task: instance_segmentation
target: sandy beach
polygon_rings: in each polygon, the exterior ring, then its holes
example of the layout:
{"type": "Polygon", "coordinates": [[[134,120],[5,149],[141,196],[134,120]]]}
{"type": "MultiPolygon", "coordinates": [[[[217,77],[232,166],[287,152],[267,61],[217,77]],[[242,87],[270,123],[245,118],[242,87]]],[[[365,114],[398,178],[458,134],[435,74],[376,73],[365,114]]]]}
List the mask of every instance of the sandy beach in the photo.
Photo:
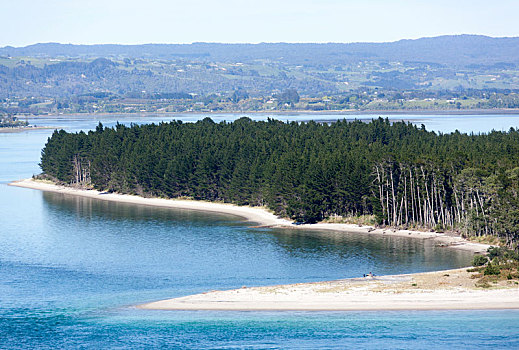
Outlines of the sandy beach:
{"type": "Polygon", "coordinates": [[[321,282],[247,288],[223,291],[213,291],[205,293],[149,303],[137,306],[142,309],[173,310],[236,310],[321,311],[386,310],[434,310],[451,309],[455,310],[472,309],[519,309],[519,287],[512,281],[501,281],[488,289],[476,288],[467,268],[426,273],[359,278],[321,282]]]}
{"type": "Polygon", "coordinates": [[[104,192],[93,190],[88,190],[57,185],[50,182],[31,179],[20,180],[8,184],[11,186],[21,187],[70,195],[80,196],[90,198],[107,201],[128,203],[151,206],[172,208],[185,209],[234,215],[258,224],[270,226],[276,226],[291,225],[290,221],[281,219],[264,209],[221,203],[217,203],[202,201],[173,199],[153,198],[147,198],[138,196],[104,192]]]}
{"type": "MultiPolygon", "coordinates": [[[[427,273],[359,278],[322,282],[235,289],[226,291],[217,291],[154,302],[138,306],[143,309],[184,310],[393,310],[460,309],[512,309],[519,308],[519,289],[514,281],[502,281],[487,288],[476,288],[474,280],[466,269],[457,269],[427,273]]],[[[278,227],[282,228],[357,233],[357,234],[386,235],[436,240],[442,247],[469,250],[475,253],[487,251],[488,245],[469,242],[461,238],[440,233],[377,228],[350,224],[338,224],[328,223],[295,225],[289,220],[279,218],[264,208],[250,207],[191,200],[148,198],[60,186],[47,181],[27,179],[10,183],[14,186],[110,201],[212,212],[234,215],[265,227],[278,227]]]]}
{"type": "Polygon", "coordinates": [[[295,225],[289,220],[278,217],[271,212],[264,208],[244,206],[238,206],[230,204],[191,200],[148,198],[137,196],[88,190],[56,185],[48,181],[27,179],[13,182],[8,185],[14,186],[92,198],[101,200],[153,206],[212,212],[234,215],[264,227],[275,227],[299,230],[325,230],[363,234],[408,237],[420,239],[434,239],[439,245],[450,248],[466,250],[476,253],[486,252],[489,245],[471,242],[457,236],[453,236],[442,233],[394,229],[390,228],[375,228],[371,226],[361,226],[354,224],[347,224],[325,223],[295,225]]]}

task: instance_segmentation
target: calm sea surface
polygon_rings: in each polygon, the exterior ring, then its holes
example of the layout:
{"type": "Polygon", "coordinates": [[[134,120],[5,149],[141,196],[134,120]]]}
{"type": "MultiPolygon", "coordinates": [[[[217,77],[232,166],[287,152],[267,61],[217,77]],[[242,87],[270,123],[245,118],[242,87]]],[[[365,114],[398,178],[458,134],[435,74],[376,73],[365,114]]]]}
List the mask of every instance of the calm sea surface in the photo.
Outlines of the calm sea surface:
{"type": "MultiPolygon", "coordinates": [[[[435,248],[433,242],[399,238],[313,232],[255,229],[235,217],[182,210],[165,209],[105,202],[6,186],[8,182],[39,173],[38,164],[40,151],[52,130],[35,130],[0,135],[0,348],[270,348],[455,348],[519,348],[519,311],[325,312],[206,312],[146,311],[133,308],[135,304],[211,290],[356,277],[370,271],[379,274],[407,273],[465,266],[471,261],[471,253],[435,248]]],[[[519,115],[465,116],[393,116],[391,120],[408,120],[436,131],[484,132],[519,127],[519,115]]],[[[29,120],[36,124],[60,127],[72,131],[93,129],[100,120],[104,125],[157,122],[178,119],[194,121],[206,115],[178,115],[174,116],[57,117],[29,120]]],[[[277,118],[283,120],[334,120],[343,116],[311,115],[250,115],[254,119],[277,118]]],[[[216,120],[233,120],[241,115],[210,116],[216,120]]],[[[357,116],[364,121],[376,116],[357,116]]]]}

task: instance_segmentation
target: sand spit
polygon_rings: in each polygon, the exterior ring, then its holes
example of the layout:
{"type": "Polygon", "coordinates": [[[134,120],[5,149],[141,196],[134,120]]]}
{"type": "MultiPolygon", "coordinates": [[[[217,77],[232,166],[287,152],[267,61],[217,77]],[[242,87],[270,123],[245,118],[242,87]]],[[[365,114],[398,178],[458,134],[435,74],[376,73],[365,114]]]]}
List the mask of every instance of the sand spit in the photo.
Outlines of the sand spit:
{"type": "Polygon", "coordinates": [[[104,192],[93,190],[89,190],[57,185],[48,181],[43,181],[31,179],[26,179],[19,181],[12,182],[8,185],[14,186],[78,196],[108,201],[128,203],[160,207],[164,207],[221,213],[233,215],[241,217],[253,222],[269,226],[276,226],[291,225],[288,220],[281,219],[266,210],[257,208],[220,203],[216,203],[203,201],[154,198],[147,198],[138,196],[104,192]]]}
{"type": "Polygon", "coordinates": [[[512,281],[503,281],[488,289],[475,288],[473,279],[467,269],[457,269],[425,273],[359,278],[322,282],[247,288],[223,291],[214,291],[172,299],[153,302],[137,306],[141,309],[162,310],[234,310],[255,311],[266,310],[289,311],[343,311],[366,310],[437,310],[450,309],[454,310],[473,309],[519,309],[519,287],[512,281]]]}
{"type": "MultiPolygon", "coordinates": [[[[322,282],[236,289],[225,291],[217,291],[154,302],[138,306],[143,309],[184,310],[357,310],[418,310],[441,309],[519,309],[519,290],[514,281],[504,281],[485,289],[477,288],[467,268],[427,273],[359,278],[322,282]]],[[[151,198],[81,189],[57,185],[48,181],[27,179],[10,183],[8,185],[109,201],[212,212],[235,215],[265,227],[342,232],[408,237],[423,239],[434,239],[441,246],[478,252],[485,252],[489,245],[469,242],[459,237],[454,237],[441,233],[377,228],[350,224],[337,224],[329,223],[294,225],[291,221],[280,218],[263,208],[190,200],[151,198]]]]}
{"type": "Polygon", "coordinates": [[[31,179],[27,179],[13,182],[8,185],[79,196],[108,201],[121,202],[152,206],[194,210],[229,214],[238,216],[261,225],[261,227],[268,227],[311,230],[329,230],[339,232],[344,232],[418,238],[423,239],[434,239],[440,245],[446,247],[471,251],[475,253],[481,253],[486,251],[490,245],[470,242],[460,237],[447,235],[442,233],[392,229],[388,228],[376,228],[369,226],[361,226],[353,224],[344,224],[326,223],[295,225],[289,220],[280,218],[264,208],[244,206],[238,206],[230,204],[191,200],[152,198],[146,198],[138,196],[96,191],[57,185],[51,182],[31,179]]]}
{"type": "Polygon", "coordinates": [[[37,130],[48,129],[56,129],[56,127],[48,126],[25,126],[23,127],[1,127],[0,129],[0,133],[17,133],[27,131],[37,130]]]}

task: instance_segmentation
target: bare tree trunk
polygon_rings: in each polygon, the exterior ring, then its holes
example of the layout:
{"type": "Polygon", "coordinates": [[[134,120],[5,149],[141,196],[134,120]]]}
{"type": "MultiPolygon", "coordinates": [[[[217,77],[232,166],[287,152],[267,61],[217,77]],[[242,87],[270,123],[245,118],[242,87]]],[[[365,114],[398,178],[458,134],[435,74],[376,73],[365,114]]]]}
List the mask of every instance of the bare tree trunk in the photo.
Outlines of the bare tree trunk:
{"type": "Polygon", "coordinates": [[[392,168],[390,171],[391,184],[392,198],[392,218],[393,224],[398,224],[397,221],[397,206],[398,204],[395,195],[395,191],[393,173],[392,168]]]}
{"type": "Polygon", "coordinates": [[[424,225],[425,224],[422,209],[422,202],[420,194],[420,186],[419,182],[418,175],[414,174],[417,176],[417,195],[418,207],[419,221],[420,225],[424,225]]]}
{"type": "Polygon", "coordinates": [[[457,220],[455,220],[459,223],[461,223],[461,216],[460,209],[460,205],[457,193],[457,187],[455,186],[453,186],[453,190],[455,198],[456,206],[457,220]]]}
{"type": "Polygon", "coordinates": [[[410,166],[409,171],[410,178],[411,194],[411,198],[412,216],[412,221],[416,223],[417,217],[416,219],[415,210],[416,203],[415,196],[415,190],[413,180],[412,172],[412,168],[410,166]]]}
{"type": "Polygon", "coordinates": [[[408,221],[409,213],[408,207],[407,188],[407,179],[406,175],[404,171],[402,171],[402,173],[404,177],[404,189],[405,207],[405,222],[406,226],[408,225],[408,221]]]}
{"type": "Polygon", "coordinates": [[[382,213],[384,214],[385,211],[384,206],[384,195],[383,182],[382,178],[381,173],[379,170],[378,165],[375,167],[377,172],[377,177],[379,185],[379,197],[381,204],[382,213]]]}
{"type": "Polygon", "coordinates": [[[423,167],[421,167],[422,175],[424,181],[425,191],[424,212],[425,224],[426,226],[430,226],[431,220],[430,221],[431,211],[431,204],[429,194],[429,190],[427,184],[427,180],[423,167]]]}

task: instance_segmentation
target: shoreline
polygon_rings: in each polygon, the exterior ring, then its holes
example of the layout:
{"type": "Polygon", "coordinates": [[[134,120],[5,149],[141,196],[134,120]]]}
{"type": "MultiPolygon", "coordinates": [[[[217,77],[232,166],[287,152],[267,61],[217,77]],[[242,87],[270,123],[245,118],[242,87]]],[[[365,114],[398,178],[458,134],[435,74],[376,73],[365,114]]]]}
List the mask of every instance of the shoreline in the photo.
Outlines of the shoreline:
{"type": "MultiPolygon", "coordinates": [[[[139,309],[157,310],[286,311],[347,311],[392,310],[450,310],[489,309],[519,309],[519,286],[514,285],[515,281],[502,281],[488,289],[476,289],[474,280],[466,268],[422,273],[380,276],[307,283],[234,289],[223,291],[213,291],[171,299],[156,301],[135,306],[139,309]]],[[[343,232],[358,234],[372,234],[435,240],[445,247],[467,250],[476,253],[485,252],[489,245],[469,242],[459,237],[450,236],[440,233],[390,229],[380,229],[352,224],[336,224],[330,223],[293,225],[291,221],[280,218],[262,208],[189,200],[150,198],[66,187],[57,185],[47,181],[26,179],[9,183],[8,185],[19,187],[109,201],[169,208],[185,209],[234,215],[259,224],[263,227],[343,232]]]]}
{"type": "Polygon", "coordinates": [[[501,284],[491,289],[477,289],[469,284],[474,282],[466,268],[431,272],[346,279],[333,281],[306,283],[234,289],[222,291],[215,291],[147,303],[135,306],[139,309],[152,310],[208,310],[231,311],[379,311],[402,310],[477,310],[500,309],[519,309],[519,286],[501,284]]]}
{"type": "Polygon", "coordinates": [[[33,119],[41,119],[59,117],[75,117],[92,116],[99,117],[120,116],[124,117],[141,116],[150,116],[154,115],[159,116],[163,115],[167,116],[184,115],[241,115],[245,114],[270,115],[339,115],[381,115],[416,115],[420,116],[437,115],[465,115],[469,116],[478,115],[519,115],[519,108],[514,109],[472,109],[460,110],[456,109],[450,110],[330,110],[320,111],[300,110],[264,111],[212,111],[204,112],[196,111],[174,112],[145,112],[127,113],[123,112],[103,113],[70,113],[58,114],[36,115],[30,117],[33,119]]]}
{"type": "Polygon", "coordinates": [[[290,221],[279,218],[273,214],[263,209],[222,203],[216,203],[204,201],[174,199],[154,198],[149,198],[133,195],[103,192],[95,190],[89,190],[57,185],[49,181],[45,181],[30,179],[21,180],[11,182],[7,185],[12,186],[77,196],[107,201],[143,205],[167,208],[185,209],[192,210],[225,214],[237,216],[262,225],[267,226],[289,225],[290,221]]]}
{"type": "Polygon", "coordinates": [[[453,236],[442,233],[388,228],[377,228],[370,226],[360,226],[356,224],[324,223],[294,225],[292,221],[278,217],[265,208],[245,206],[239,206],[232,204],[193,200],[154,198],[149,198],[133,195],[103,192],[95,190],[89,190],[57,185],[48,181],[29,179],[14,181],[7,185],[12,186],[85,197],[108,201],[169,208],[184,209],[233,215],[258,224],[258,227],[291,229],[296,230],[310,230],[344,232],[359,234],[380,235],[400,237],[407,237],[421,239],[433,239],[443,247],[470,251],[474,253],[484,253],[491,245],[468,241],[458,236],[453,236]]]}
{"type": "Polygon", "coordinates": [[[0,133],[14,133],[28,131],[34,130],[51,129],[55,129],[55,127],[49,126],[24,126],[22,127],[4,127],[0,128],[0,133]]]}

